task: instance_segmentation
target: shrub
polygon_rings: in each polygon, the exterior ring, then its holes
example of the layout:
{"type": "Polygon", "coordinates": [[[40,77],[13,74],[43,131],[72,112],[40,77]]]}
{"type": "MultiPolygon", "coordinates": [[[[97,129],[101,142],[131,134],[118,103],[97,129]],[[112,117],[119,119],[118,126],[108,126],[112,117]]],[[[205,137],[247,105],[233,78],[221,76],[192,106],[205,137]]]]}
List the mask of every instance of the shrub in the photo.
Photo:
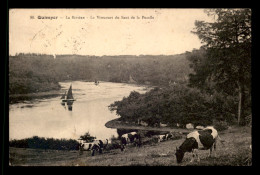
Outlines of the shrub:
{"type": "Polygon", "coordinates": [[[214,124],[213,124],[216,129],[216,130],[221,131],[228,129],[229,126],[227,122],[225,121],[214,121],[214,124]]]}
{"type": "Polygon", "coordinates": [[[80,139],[86,141],[86,142],[90,142],[95,141],[93,140],[97,138],[92,136],[91,136],[89,132],[84,133],[86,134],[80,136],[80,139]]]}
{"type": "Polygon", "coordinates": [[[34,137],[18,140],[13,140],[9,141],[9,145],[10,147],[25,148],[42,149],[46,149],[63,150],[77,150],[78,148],[78,142],[75,140],[69,139],[71,140],[63,139],[44,138],[36,136],[35,136],[34,137]]]}

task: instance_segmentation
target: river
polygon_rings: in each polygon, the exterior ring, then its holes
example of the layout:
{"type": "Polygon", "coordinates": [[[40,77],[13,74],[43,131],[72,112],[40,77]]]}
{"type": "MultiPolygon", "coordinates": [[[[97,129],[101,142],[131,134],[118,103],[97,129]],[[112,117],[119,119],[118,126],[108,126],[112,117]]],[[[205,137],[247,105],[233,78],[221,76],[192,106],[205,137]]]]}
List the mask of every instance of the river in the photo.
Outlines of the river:
{"type": "Polygon", "coordinates": [[[72,111],[69,111],[66,105],[65,106],[61,105],[60,97],[58,97],[28,101],[9,105],[9,140],[29,138],[33,136],[46,137],[44,138],[71,139],[77,139],[88,131],[93,136],[97,137],[97,139],[103,139],[110,138],[112,135],[117,136],[116,129],[111,129],[104,126],[107,121],[118,118],[118,116],[113,112],[109,111],[108,106],[115,101],[122,100],[123,97],[127,97],[131,91],[136,91],[140,93],[145,93],[148,88],[132,84],[119,83],[103,82],[96,86],[93,82],[74,81],[70,82],[59,82],[62,87],[61,91],[63,92],[69,88],[70,84],[72,84],[72,89],[73,95],[76,100],[73,104],[72,111]]]}

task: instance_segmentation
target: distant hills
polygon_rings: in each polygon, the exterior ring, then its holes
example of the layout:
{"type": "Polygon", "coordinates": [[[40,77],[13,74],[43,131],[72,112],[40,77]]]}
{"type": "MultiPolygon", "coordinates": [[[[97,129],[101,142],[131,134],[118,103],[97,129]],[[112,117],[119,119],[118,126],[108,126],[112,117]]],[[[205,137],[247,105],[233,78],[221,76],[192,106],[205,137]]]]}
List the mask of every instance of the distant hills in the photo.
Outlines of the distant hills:
{"type": "Polygon", "coordinates": [[[172,83],[185,83],[188,79],[188,74],[192,72],[189,66],[189,62],[186,58],[186,54],[170,55],[141,55],[137,56],[133,55],[105,56],[60,55],[55,55],[33,54],[17,54],[19,55],[9,57],[9,94],[23,94],[35,92],[40,92],[52,90],[56,90],[60,88],[58,82],[69,80],[71,81],[76,80],[93,81],[96,79],[100,81],[133,83],[144,84],[149,84],[159,86],[166,86],[172,83]]]}

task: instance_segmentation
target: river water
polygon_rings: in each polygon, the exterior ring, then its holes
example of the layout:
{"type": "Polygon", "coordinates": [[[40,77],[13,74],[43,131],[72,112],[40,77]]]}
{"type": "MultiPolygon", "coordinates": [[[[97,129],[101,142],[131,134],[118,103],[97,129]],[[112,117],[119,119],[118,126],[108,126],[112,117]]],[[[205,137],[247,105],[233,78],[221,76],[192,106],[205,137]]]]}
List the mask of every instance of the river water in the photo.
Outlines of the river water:
{"type": "Polygon", "coordinates": [[[25,101],[21,103],[11,104],[9,106],[9,140],[14,139],[21,139],[36,136],[50,138],[78,139],[82,135],[88,132],[93,136],[95,136],[99,139],[103,139],[110,138],[112,135],[117,136],[116,129],[111,129],[104,126],[106,122],[119,117],[113,112],[109,111],[108,106],[115,101],[122,100],[123,97],[127,97],[131,91],[136,91],[140,93],[146,93],[147,87],[130,84],[105,82],[101,82],[97,86],[92,82],[72,81],[74,82],[60,82],[63,92],[69,88],[70,84],[72,84],[72,89],[73,95],[76,100],[73,104],[72,112],[68,110],[67,105],[63,106],[59,97],[29,101],[25,101]]]}

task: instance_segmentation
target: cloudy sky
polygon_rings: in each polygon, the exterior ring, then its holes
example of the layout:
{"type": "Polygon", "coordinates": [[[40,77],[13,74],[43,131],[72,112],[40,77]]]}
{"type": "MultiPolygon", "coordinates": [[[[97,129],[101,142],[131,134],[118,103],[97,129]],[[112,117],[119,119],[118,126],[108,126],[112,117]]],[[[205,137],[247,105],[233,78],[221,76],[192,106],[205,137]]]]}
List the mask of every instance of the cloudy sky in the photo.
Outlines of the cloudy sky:
{"type": "Polygon", "coordinates": [[[207,16],[203,9],[12,9],[9,13],[9,52],[11,56],[17,53],[33,53],[56,54],[69,54],[92,55],[102,56],[103,55],[137,55],[144,54],[157,55],[162,54],[167,55],[183,53],[186,51],[190,51],[194,48],[199,48],[201,43],[197,36],[190,32],[194,27],[195,20],[209,21],[211,18],[207,16]],[[45,17],[52,18],[56,19],[46,19],[45,17]]]}

